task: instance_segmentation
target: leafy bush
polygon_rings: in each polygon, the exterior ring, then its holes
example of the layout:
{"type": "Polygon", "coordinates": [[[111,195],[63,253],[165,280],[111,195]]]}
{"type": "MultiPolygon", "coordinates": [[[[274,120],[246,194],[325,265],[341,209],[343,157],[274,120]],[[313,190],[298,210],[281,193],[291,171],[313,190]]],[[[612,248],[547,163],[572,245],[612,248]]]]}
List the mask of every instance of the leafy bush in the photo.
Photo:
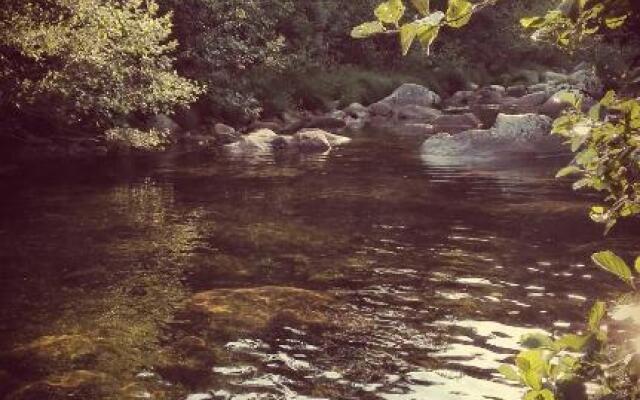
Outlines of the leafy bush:
{"type": "Polygon", "coordinates": [[[5,92],[4,105],[29,115],[35,115],[57,127],[83,127],[92,130],[111,126],[114,121],[132,114],[152,114],[170,111],[176,105],[185,105],[195,100],[201,89],[193,83],[181,77],[173,70],[171,54],[177,43],[168,39],[171,32],[170,15],[158,16],[158,6],[152,1],[135,0],[115,1],[87,0],[41,0],[29,2],[11,1],[0,8],[0,91],[5,92]]]}

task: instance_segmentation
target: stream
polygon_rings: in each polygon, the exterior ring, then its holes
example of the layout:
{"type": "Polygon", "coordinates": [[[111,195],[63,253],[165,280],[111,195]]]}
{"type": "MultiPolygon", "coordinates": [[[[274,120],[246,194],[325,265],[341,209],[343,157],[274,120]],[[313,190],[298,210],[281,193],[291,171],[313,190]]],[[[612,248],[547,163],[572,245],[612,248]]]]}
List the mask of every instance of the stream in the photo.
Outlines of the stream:
{"type": "Polygon", "coordinates": [[[184,152],[83,163],[45,163],[2,176],[0,186],[0,398],[24,399],[258,399],[511,400],[520,398],[523,389],[502,379],[495,369],[511,359],[523,334],[541,332],[558,334],[584,328],[584,314],[594,300],[621,286],[589,261],[590,253],[607,248],[628,256],[637,242],[638,228],[624,223],[603,239],[602,227],[589,221],[588,209],[599,197],[571,191],[570,181],[553,178],[566,158],[526,159],[486,165],[430,166],[421,159],[417,140],[380,134],[359,135],[352,143],[323,155],[236,159],[184,152]],[[212,320],[192,307],[195,293],[209,293],[209,312],[222,317],[212,320]]]}

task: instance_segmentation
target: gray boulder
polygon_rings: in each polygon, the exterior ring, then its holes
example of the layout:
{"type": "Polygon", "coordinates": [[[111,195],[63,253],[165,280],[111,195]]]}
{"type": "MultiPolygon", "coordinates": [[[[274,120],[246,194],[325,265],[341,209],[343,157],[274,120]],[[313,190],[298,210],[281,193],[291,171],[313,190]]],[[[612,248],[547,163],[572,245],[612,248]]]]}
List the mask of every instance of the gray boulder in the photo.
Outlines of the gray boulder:
{"type": "Polygon", "coordinates": [[[398,108],[397,113],[398,119],[402,120],[406,120],[426,122],[430,122],[441,116],[442,112],[436,109],[428,107],[417,105],[406,105],[398,108]]]}
{"type": "Polygon", "coordinates": [[[368,108],[369,113],[373,116],[380,117],[391,117],[393,114],[393,109],[389,104],[381,102],[377,102],[370,105],[368,108]]]}
{"type": "Polygon", "coordinates": [[[415,84],[408,84],[410,83],[402,85],[393,92],[393,93],[379,102],[385,103],[394,108],[406,105],[416,105],[428,107],[439,104],[441,100],[440,96],[434,92],[423,86],[415,84]]]}
{"type": "Polygon", "coordinates": [[[556,153],[564,151],[561,141],[550,134],[551,126],[551,119],[545,116],[533,114],[525,114],[515,115],[499,114],[495,125],[492,129],[478,130],[468,130],[455,135],[440,133],[429,138],[423,143],[421,150],[423,160],[430,164],[464,164],[490,161],[499,158],[510,158],[528,156],[543,153],[556,153]]]}

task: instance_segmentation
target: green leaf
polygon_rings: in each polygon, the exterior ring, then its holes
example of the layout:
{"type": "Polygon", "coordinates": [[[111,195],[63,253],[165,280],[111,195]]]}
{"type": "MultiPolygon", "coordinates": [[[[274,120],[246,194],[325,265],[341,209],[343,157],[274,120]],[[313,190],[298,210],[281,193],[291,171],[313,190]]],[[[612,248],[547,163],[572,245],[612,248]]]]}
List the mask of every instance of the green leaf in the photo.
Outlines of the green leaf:
{"type": "Polygon", "coordinates": [[[579,107],[580,100],[581,100],[580,96],[573,92],[567,91],[563,91],[557,94],[558,98],[561,102],[571,104],[574,108],[578,109],[579,107]]]}
{"type": "Polygon", "coordinates": [[[560,178],[565,177],[570,175],[579,174],[583,172],[579,167],[575,166],[567,166],[558,171],[557,175],[556,173],[556,178],[560,178]]]}
{"type": "Polygon", "coordinates": [[[520,376],[519,375],[515,369],[511,366],[506,364],[502,364],[498,369],[499,372],[508,380],[519,382],[521,382],[520,376]]]}
{"type": "Polygon", "coordinates": [[[628,284],[632,286],[632,272],[623,259],[622,259],[611,251],[602,251],[592,255],[592,259],[597,265],[616,276],[628,284]]]}
{"type": "Polygon", "coordinates": [[[444,13],[440,11],[437,11],[415,22],[417,29],[417,36],[422,46],[428,49],[435,40],[439,34],[440,24],[445,17],[444,13]]]}
{"type": "Polygon", "coordinates": [[[637,273],[640,273],[640,256],[636,258],[634,266],[635,266],[635,269],[637,273]]]}
{"type": "Polygon", "coordinates": [[[616,96],[615,91],[609,90],[605,95],[600,101],[599,103],[603,106],[605,107],[609,107],[613,105],[614,104],[616,100],[616,96]]]}
{"type": "Polygon", "coordinates": [[[544,389],[540,391],[538,395],[538,398],[540,398],[543,400],[555,400],[555,396],[554,395],[549,389],[544,389]]]}
{"type": "Polygon", "coordinates": [[[429,14],[430,5],[430,1],[428,0],[411,0],[411,2],[416,10],[421,14],[425,16],[429,14]]]}
{"type": "Polygon", "coordinates": [[[521,351],[516,357],[516,364],[523,373],[529,371],[534,371],[540,373],[544,370],[545,363],[542,354],[543,356],[542,350],[538,349],[530,350],[521,351]]]}
{"type": "Polygon", "coordinates": [[[606,311],[606,304],[601,301],[597,301],[594,305],[590,310],[588,316],[588,324],[591,331],[594,332],[599,331],[601,322],[605,315],[606,311]]]}
{"type": "Polygon", "coordinates": [[[540,392],[539,390],[531,390],[527,392],[524,397],[523,400],[538,400],[540,392]]]}
{"type": "Polygon", "coordinates": [[[403,0],[389,0],[382,3],[375,9],[374,13],[380,22],[388,24],[392,24],[397,25],[399,21],[404,14],[406,9],[402,1],[403,0]]]}
{"type": "Polygon", "coordinates": [[[446,15],[446,21],[449,26],[455,28],[459,28],[467,24],[470,20],[472,15],[473,7],[472,3],[467,0],[449,0],[448,8],[446,15]]]}
{"type": "Polygon", "coordinates": [[[410,49],[413,42],[416,37],[418,32],[417,27],[414,23],[404,24],[400,29],[400,37],[402,52],[403,56],[407,54],[410,49]]]}
{"type": "Polygon", "coordinates": [[[384,26],[378,20],[373,22],[366,22],[358,26],[353,28],[351,32],[351,37],[358,39],[366,38],[378,33],[384,32],[385,30],[384,26]]]}
{"type": "Polygon", "coordinates": [[[590,336],[583,336],[572,334],[567,334],[556,340],[553,345],[554,350],[558,351],[562,351],[568,349],[575,351],[581,351],[586,344],[590,336]]]}
{"type": "Polygon", "coordinates": [[[541,372],[533,370],[529,370],[523,374],[524,380],[527,385],[533,389],[537,391],[541,390],[542,386],[542,376],[541,372]]]}
{"type": "Polygon", "coordinates": [[[592,206],[589,215],[592,220],[597,223],[602,223],[606,222],[607,216],[605,207],[601,206],[592,206]]]}
{"type": "Polygon", "coordinates": [[[520,19],[520,24],[525,28],[529,28],[533,29],[535,28],[539,28],[543,26],[545,22],[545,18],[536,16],[537,17],[528,17],[520,19]]]}

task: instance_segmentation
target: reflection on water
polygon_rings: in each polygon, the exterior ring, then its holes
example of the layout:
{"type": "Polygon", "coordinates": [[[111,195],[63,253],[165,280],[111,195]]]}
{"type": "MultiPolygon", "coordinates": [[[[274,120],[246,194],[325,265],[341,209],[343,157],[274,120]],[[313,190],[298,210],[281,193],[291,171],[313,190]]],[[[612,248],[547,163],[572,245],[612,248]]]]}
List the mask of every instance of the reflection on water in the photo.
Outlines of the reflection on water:
{"type": "Polygon", "coordinates": [[[392,142],[388,137],[355,140],[352,145],[326,155],[305,158],[226,160],[207,155],[177,154],[99,166],[71,166],[48,171],[46,167],[3,181],[0,214],[0,301],[0,396],[15,399],[67,398],[94,399],[431,399],[514,399],[522,392],[500,378],[494,368],[512,357],[523,334],[536,332],[557,333],[583,326],[582,317],[590,299],[616,285],[584,262],[591,252],[605,246],[623,253],[634,245],[633,227],[623,227],[605,241],[584,215],[590,200],[572,193],[565,183],[552,179],[559,160],[531,160],[515,165],[436,167],[421,164],[417,143],[392,142]]]}

